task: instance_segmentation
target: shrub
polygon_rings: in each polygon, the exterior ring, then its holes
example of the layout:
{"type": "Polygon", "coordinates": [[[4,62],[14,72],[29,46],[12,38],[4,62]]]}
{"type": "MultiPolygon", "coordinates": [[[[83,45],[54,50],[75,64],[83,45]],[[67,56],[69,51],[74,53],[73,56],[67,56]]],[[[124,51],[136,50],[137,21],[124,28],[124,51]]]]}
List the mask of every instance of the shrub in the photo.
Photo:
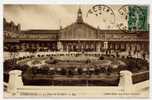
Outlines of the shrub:
{"type": "Polygon", "coordinates": [[[101,56],[100,55],[99,60],[104,60],[104,58],[105,57],[101,56]]]}
{"type": "Polygon", "coordinates": [[[50,60],[50,59],[46,61],[45,62],[45,63],[50,64],[56,64],[57,62],[58,61],[54,59],[50,60]]]}
{"type": "Polygon", "coordinates": [[[51,60],[54,58],[52,56],[48,58],[51,60]]]}
{"type": "Polygon", "coordinates": [[[72,70],[70,70],[72,69],[68,70],[68,75],[67,73],[68,77],[73,77],[73,75],[74,75],[72,70]]]}
{"type": "Polygon", "coordinates": [[[14,66],[10,69],[13,70],[21,70],[21,66],[17,64],[13,65],[14,66]]]}
{"type": "Polygon", "coordinates": [[[138,70],[138,65],[136,61],[131,59],[129,60],[128,61],[127,65],[128,65],[127,69],[133,72],[139,71],[138,70]]]}
{"type": "Polygon", "coordinates": [[[41,64],[41,61],[39,60],[35,60],[31,63],[34,65],[37,64],[41,64]]]}
{"type": "Polygon", "coordinates": [[[41,65],[40,72],[42,74],[48,74],[49,70],[49,67],[44,65],[42,67],[41,65]]]}
{"type": "Polygon", "coordinates": [[[100,68],[95,68],[94,73],[96,75],[100,74],[100,68]]]}
{"type": "Polygon", "coordinates": [[[6,71],[12,69],[15,65],[16,67],[16,62],[12,59],[10,60],[5,60],[4,63],[4,71],[6,71]]]}
{"type": "Polygon", "coordinates": [[[109,75],[112,73],[112,68],[110,67],[108,67],[106,71],[106,74],[109,75]]]}
{"type": "Polygon", "coordinates": [[[52,75],[55,74],[55,70],[48,70],[48,75],[52,75]]]}
{"type": "Polygon", "coordinates": [[[24,65],[20,65],[20,69],[24,72],[29,68],[29,66],[25,64],[24,65]]]}
{"type": "Polygon", "coordinates": [[[91,61],[92,60],[88,59],[86,60],[86,64],[91,63],[91,61]]]}
{"type": "Polygon", "coordinates": [[[120,57],[123,59],[126,57],[124,56],[120,57]]]}
{"type": "Polygon", "coordinates": [[[62,68],[61,73],[61,75],[66,75],[66,69],[62,68]]]}
{"type": "Polygon", "coordinates": [[[78,73],[80,76],[83,72],[81,68],[78,68],[78,73]]]}
{"type": "Polygon", "coordinates": [[[32,72],[32,74],[38,74],[39,70],[37,67],[33,67],[29,69],[29,72],[32,72]]]}

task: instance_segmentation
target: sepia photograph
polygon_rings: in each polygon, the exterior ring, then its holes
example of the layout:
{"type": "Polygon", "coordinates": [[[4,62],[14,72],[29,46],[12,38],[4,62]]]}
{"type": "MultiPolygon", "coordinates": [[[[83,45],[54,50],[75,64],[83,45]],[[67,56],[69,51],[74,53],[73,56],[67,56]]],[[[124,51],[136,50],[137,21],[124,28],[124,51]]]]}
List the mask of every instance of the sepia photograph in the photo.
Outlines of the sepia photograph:
{"type": "Polygon", "coordinates": [[[149,30],[149,5],[118,5],[92,4],[80,5],[72,4],[68,5],[50,4],[3,4],[3,53],[4,57],[3,66],[4,97],[149,97],[149,30]]]}

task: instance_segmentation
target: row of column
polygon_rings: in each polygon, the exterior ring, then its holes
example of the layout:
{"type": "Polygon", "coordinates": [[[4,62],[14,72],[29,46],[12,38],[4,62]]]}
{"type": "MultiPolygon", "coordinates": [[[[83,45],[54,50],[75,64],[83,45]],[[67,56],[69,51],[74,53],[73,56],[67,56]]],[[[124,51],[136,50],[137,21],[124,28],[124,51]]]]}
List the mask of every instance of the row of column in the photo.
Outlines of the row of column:
{"type": "Polygon", "coordinates": [[[12,48],[19,50],[24,50],[22,51],[29,49],[38,49],[36,50],[43,49],[56,50],[57,50],[57,46],[56,42],[41,43],[33,43],[35,42],[31,43],[33,42],[30,42],[26,43],[8,43],[4,45],[6,47],[4,48],[10,49],[14,49],[12,48]]]}
{"type": "Polygon", "coordinates": [[[70,42],[65,41],[67,42],[61,42],[61,41],[57,43],[59,44],[57,44],[60,51],[88,51],[86,50],[91,51],[99,52],[103,50],[118,50],[133,51],[148,50],[148,44],[143,42],[110,42],[106,41],[102,42],[93,42],[89,41],[81,42],[74,42],[68,41],[70,42]]]}
{"type": "Polygon", "coordinates": [[[61,42],[59,43],[60,45],[59,49],[61,46],[61,50],[64,51],[80,51],[78,52],[82,51],[80,52],[85,51],[96,51],[97,47],[96,43],[94,42],[61,42]]]}
{"type": "Polygon", "coordinates": [[[101,52],[103,50],[117,50],[134,51],[138,51],[143,50],[143,51],[147,50],[148,51],[149,46],[147,42],[113,42],[115,41],[111,42],[105,41],[104,42],[92,41],[82,41],[84,42],[80,41],[60,41],[58,42],[57,43],[55,42],[36,43],[30,43],[32,42],[26,43],[20,43],[8,44],[8,43],[4,45],[5,47],[9,49],[13,47],[17,48],[15,49],[20,49],[22,50],[30,48],[37,49],[43,48],[42,49],[46,48],[54,50],[63,51],[67,51],[65,52],[70,51],[79,52],[86,51],[101,52]]]}

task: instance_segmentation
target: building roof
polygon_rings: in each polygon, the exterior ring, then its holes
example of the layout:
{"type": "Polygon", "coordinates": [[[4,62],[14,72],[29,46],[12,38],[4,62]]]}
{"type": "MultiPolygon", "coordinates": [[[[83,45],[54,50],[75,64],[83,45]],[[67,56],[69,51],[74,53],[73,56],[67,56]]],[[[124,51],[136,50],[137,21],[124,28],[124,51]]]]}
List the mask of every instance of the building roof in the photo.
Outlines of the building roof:
{"type": "MultiPolygon", "coordinates": [[[[25,35],[26,34],[32,34],[30,35],[35,34],[43,34],[44,35],[45,33],[46,37],[49,33],[50,36],[58,35],[56,34],[60,33],[61,30],[66,30],[68,28],[72,27],[73,28],[75,26],[82,26],[80,25],[85,26],[93,30],[97,31],[102,34],[102,33],[107,34],[130,34],[130,33],[131,32],[126,33],[128,32],[124,32],[121,30],[107,30],[109,29],[105,30],[98,28],[96,28],[91,25],[90,25],[87,23],[83,21],[83,18],[81,9],[79,8],[77,13],[77,17],[76,22],[69,25],[62,29],[52,29],[54,30],[46,29],[34,29],[24,30],[20,31],[20,33],[25,35]]],[[[147,32],[137,32],[135,33],[136,32],[132,33],[131,34],[142,33],[149,33],[147,32]]],[[[6,22],[6,20],[4,17],[4,22],[6,22]]]]}
{"type": "Polygon", "coordinates": [[[25,30],[21,31],[21,33],[26,34],[55,34],[59,33],[59,30],[46,30],[48,29],[44,30],[36,29],[33,29],[29,30],[25,30]]]}

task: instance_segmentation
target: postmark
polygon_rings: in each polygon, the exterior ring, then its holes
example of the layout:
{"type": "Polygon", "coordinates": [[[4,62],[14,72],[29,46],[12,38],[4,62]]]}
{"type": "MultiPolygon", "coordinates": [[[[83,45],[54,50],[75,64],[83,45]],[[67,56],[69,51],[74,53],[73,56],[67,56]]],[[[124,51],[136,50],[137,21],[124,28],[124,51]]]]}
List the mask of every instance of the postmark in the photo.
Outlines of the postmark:
{"type": "Polygon", "coordinates": [[[93,7],[89,9],[86,15],[86,19],[87,18],[91,16],[100,17],[101,19],[99,23],[104,23],[105,24],[106,23],[107,24],[106,28],[110,29],[111,27],[112,29],[115,23],[115,15],[113,10],[110,6],[104,5],[94,5],[93,7]]]}

